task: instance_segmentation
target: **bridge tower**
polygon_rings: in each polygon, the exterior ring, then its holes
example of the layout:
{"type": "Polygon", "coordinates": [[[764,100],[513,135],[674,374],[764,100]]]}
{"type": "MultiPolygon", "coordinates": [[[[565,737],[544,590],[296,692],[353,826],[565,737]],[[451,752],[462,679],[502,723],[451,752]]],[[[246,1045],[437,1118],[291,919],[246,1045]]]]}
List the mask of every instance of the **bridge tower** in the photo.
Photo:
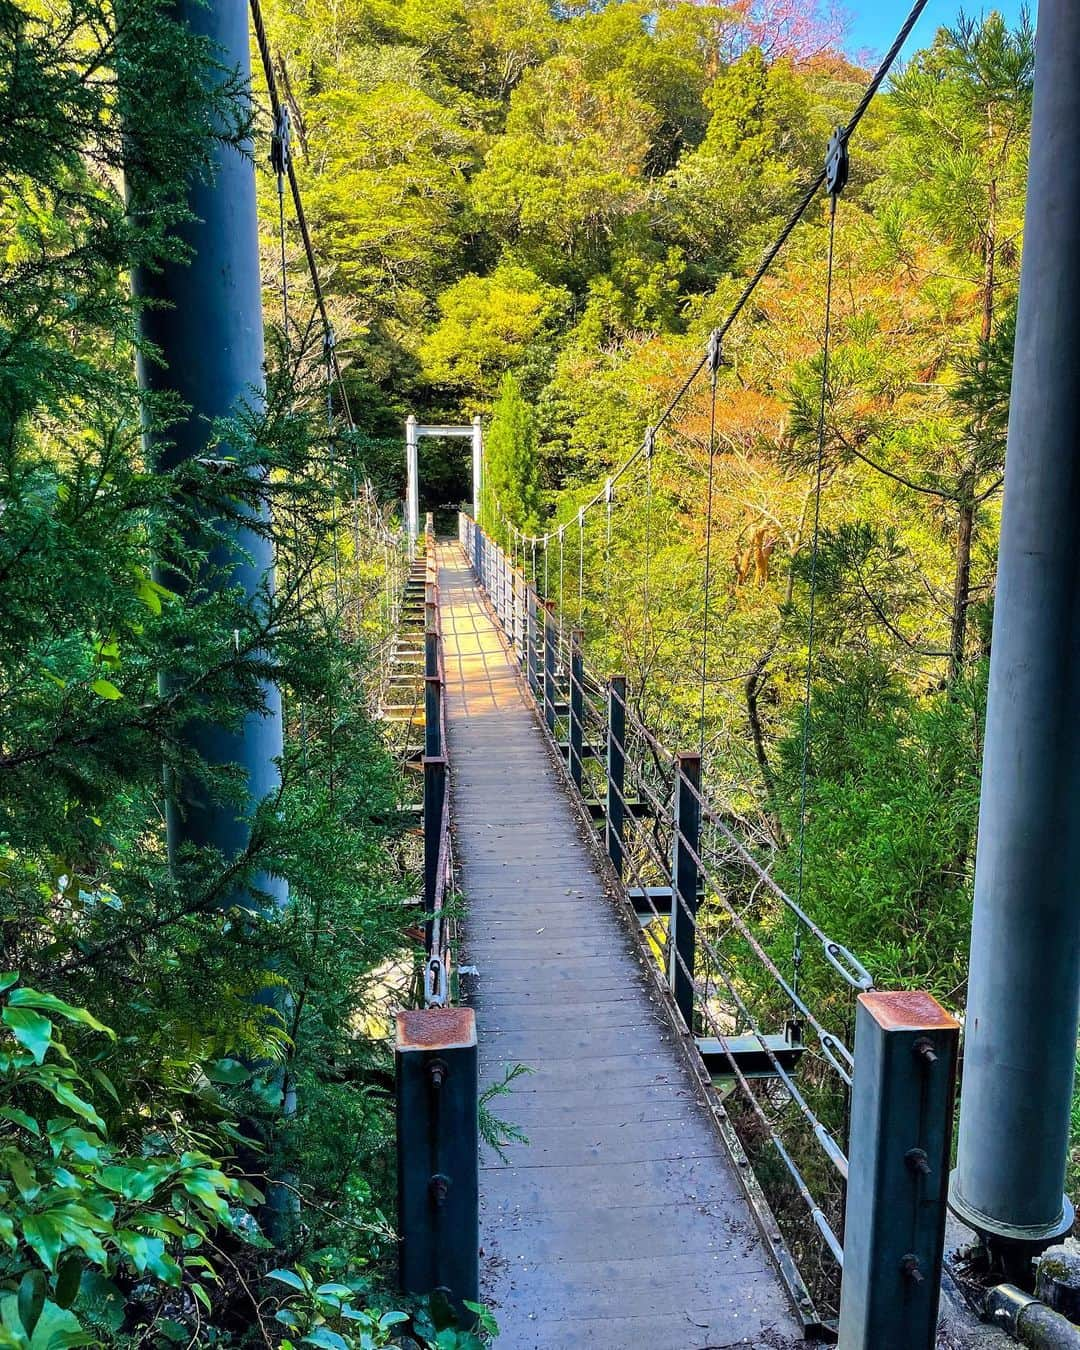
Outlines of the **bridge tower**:
{"type": "MultiPolygon", "coordinates": [[[[193,178],[189,188],[190,217],[176,228],[189,258],[135,271],[133,293],[146,303],[138,315],[141,338],[158,350],[161,359],[138,356],[140,385],[152,392],[175,391],[189,411],[163,435],[147,434],[148,461],[165,468],[207,455],[216,420],[237,416],[246,403],[257,402],[265,392],[263,323],[254,168],[250,157],[234,147],[218,145],[210,179],[193,178]]],[[[189,745],[210,765],[238,764],[245,774],[249,809],[279,787],[283,735],[280,691],[270,682],[264,686],[264,712],[248,714],[239,730],[195,722],[185,731],[189,745]]],[[[202,784],[188,778],[171,786],[168,808],[168,840],[172,858],[184,844],[216,847],[228,858],[243,852],[250,837],[249,812],[215,800],[202,784]]],[[[242,0],[206,5],[196,0],[177,0],[176,15],[195,32],[204,35],[217,55],[205,78],[226,80],[238,73],[246,87],[250,82],[248,7],[242,0]]],[[[269,539],[238,525],[224,543],[215,544],[210,559],[220,571],[206,583],[209,590],[238,584],[252,600],[260,596],[273,578],[273,551],[269,539]]],[[[173,589],[199,591],[200,579],[189,585],[164,558],[159,566],[163,582],[173,589]]],[[[256,885],[279,905],[286,903],[286,885],[281,879],[262,875],[256,885]]],[[[251,897],[237,894],[231,901],[248,907],[251,897]]]]}
{"type": "Polygon", "coordinates": [[[471,444],[472,483],[473,487],[473,519],[480,520],[483,471],[483,438],[481,418],[477,414],[468,425],[420,424],[411,412],[406,419],[406,524],[410,553],[414,553],[419,534],[419,465],[418,444],[420,437],[447,437],[470,438],[471,444]]]}
{"type": "Polygon", "coordinates": [[[1080,617],[1080,442],[1080,361],[1076,353],[1076,315],[1080,308],[1080,89],[1073,64],[1080,47],[1080,7],[1071,0],[1043,0],[1039,7],[1033,121],[982,781],[958,1158],[951,1189],[951,1206],[1021,1275],[1033,1252],[1070,1228],[1073,1207],[1063,1196],[1080,993],[1080,617]]]}

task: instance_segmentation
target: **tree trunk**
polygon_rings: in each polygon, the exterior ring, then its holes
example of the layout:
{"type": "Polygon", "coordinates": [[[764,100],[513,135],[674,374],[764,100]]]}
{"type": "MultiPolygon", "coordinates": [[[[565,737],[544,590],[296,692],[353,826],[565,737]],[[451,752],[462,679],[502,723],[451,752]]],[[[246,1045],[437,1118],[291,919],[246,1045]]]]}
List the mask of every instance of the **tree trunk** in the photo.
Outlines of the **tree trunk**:
{"type": "Polygon", "coordinates": [[[777,845],[783,845],[784,835],[776,800],[775,779],[767,753],[759,703],[760,695],[768,681],[766,670],[775,648],[770,646],[759,658],[751,669],[745,683],[745,696],[748,716],[755,756],[761,773],[768,806],[766,817],[771,832],[777,845]]]}
{"type": "Polygon", "coordinates": [[[971,558],[975,511],[975,506],[970,488],[969,475],[965,474],[962,480],[963,496],[960,503],[954,559],[954,582],[950,637],[948,682],[950,689],[955,688],[963,669],[966,639],[967,615],[970,602],[971,576],[971,558]]]}

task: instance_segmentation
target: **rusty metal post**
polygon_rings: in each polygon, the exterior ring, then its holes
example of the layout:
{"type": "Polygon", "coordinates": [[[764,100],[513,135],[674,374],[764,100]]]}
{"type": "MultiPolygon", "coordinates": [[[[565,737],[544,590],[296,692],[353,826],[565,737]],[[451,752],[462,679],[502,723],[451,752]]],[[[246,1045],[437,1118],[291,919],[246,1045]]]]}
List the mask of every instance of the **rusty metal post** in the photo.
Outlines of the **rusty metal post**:
{"type": "Polygon", "coordinates": [[[858,996],[839,1340],[840,1350],[931,1350],[935,1346],[944,1239],[959,1032],[959,1024],[927,992],[867,992],[858,996]]]}
{"type": "Polygon", "coordinates": [[[568,764],[571,776],[578,790],[582,791],[583,777],[584,661],[583,656],[584,629],[573,628],[570,637],[570,670],[568,764]]]}
{"type": "Polygon", "coordinates": [[[544,617],[544,681],[543,696],[545,719],[549,732],[554,736],[556,729],[556,701],[557,697],[556,678],[556,661],[555,646],[556,634],[554,618],[555,606],[553,601],[543,601],[544,617]]]}
{"type": "Polygon", "coordinates": [[[478,1060],[474,1010],[463,1008],[435,1008],[398,1012],[395,1061],[397,1124],[399,1275],[402,1290],[421,1296],[443,1290],[462,1313],[464,1300],[475,1302],[479,1299],[478,1098],[478,1060]]]}
{"type": "Polygon", "coordinates": [[[701,774],[701,756],[694,753],[677,755],[675,761],[675,790],[673,823],[672,896],[669,943],[670,953],[669,982],[677,1007],[689,1032],[694,1033],[694,982],[699,871],[695,855],[699,855],[701,812],[700,794],[701,774]]]}
{"type": "Polygon", "coordinates": [[[626,676],[616,675],[609,678],[607,709],[607,770],[606,843],[608,856],[620,879],[623,877],[625,808],[624,800],[625,782],[626,693],[627,685],[626,676]]]}

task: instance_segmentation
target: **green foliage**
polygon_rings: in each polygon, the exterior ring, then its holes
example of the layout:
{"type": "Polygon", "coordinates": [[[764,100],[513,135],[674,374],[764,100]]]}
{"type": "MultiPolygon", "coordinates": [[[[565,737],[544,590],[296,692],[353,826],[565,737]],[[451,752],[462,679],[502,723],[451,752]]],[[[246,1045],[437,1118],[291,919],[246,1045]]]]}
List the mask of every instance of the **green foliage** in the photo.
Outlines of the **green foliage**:
{"type": "MultiPolygon", "coordinates": [[[[0,950],[13,976],[2,985],[0,1244],[0,1318],[10,1345],[239,1344],[259,1314],[271,1232],[280,1264],[326,1248],[350,1279],[377,1268],[392,1243],[386,1008],[406,995],[411,965],[402,899],[409,889],[397,769],[371,720],[372,694],[399,564],[377,505],[360,487],[377,439],[326,433],[321,344],[302,328],[270,336],[266,394],[214,429],[206,461],[148,465],[143,433],[163,438],[184,411],[173,398],[145,398],[137,383],[131,269],[185,256],[173,228],[185,219],[188,183],[208,173],[216,147],[246,141],[253,110],[230,70],[158,0],[122,6],[74,0],[55,6],[8,7],[0,16],[4,128],[0,135],[0,791],[0,950]],[[283,691],[287,739],[279,793],[251,802],[241,773],[205,762],[199,747],[265,713],[271,680],[283,691]],[[233,858],[191,845],[168,857],[164,818],[185,785],[252,822],[248,846],[233,858]],[[278,591],[249,598],[234,585],[220,546],[241,519],[254,533],[275,531],[278,591]],[[269,877],[288,883],[291,907],[236,917],[237,896],[260,898],[269,877]]],[[[437,158],[458,133],[420,99],[412,125],[437,158]]]]}
{"type": "Polygon", "coordinates": [[[426,373],[434,383],[462,389],[486,399],[493,395],[503,373],[522,364],[527,353],[540,345],[569,299],[562,289],[544,284],[531,270],[504,263],[488,277],[465,276],[439,296],[439,321],[421,346],[421,356],[426,373]]]}
{"type": "Polygon", "coordinates": [[[97,1342],[99,1331],[92,1308],[104,1297],[122,1301],[121,1288],[142,1279],[160,1286],[159,1299],[183,1287],[208,1310],[218,1273],[206,1254],[226,1230],[242,1241],[258,1241],[258,1230],[244,1225],[245,1206],[261,1198],[251,1185],[223,1172],[219,1162],[202,1151],[184,1148],[155,1122],[127,1153],[110,1140],[106,1123],[92,1103],[95,1087],[119,1101],[116,1090],[90,1057],[84,1068],[59,1039],[57,1020],[115,1039],[115,1035],[85,1010],[18,983],[14,974],[6,976],[2,1017],[10,1038],[0,1054],[0,1118],[3,1122],[0,1161],[5,1180],[0,1189],[0,1286],[18,1291],[0,1303],[1,1344],[22,1350],[97,1342]]]}
{"type": "Polygon", "coordinates": [[[538,476],[536,419],[515,377],[508,373],[502,379],[485,441],[485,459],[484,510],[488,527],[500,535],[505,534],[505,521],[509,521],[521,530],[532,531],[539,527],[541,505],[538,476]]]}

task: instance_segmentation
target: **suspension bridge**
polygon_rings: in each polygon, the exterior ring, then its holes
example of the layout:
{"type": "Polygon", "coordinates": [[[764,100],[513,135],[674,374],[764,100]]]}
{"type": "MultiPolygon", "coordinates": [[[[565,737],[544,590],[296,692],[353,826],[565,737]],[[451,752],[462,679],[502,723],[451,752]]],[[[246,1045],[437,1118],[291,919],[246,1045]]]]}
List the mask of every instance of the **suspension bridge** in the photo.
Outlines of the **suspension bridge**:
{"type": "MultiPolygon", "coordinates": [[[[600,517],[607,545],[618,492],[644,517],[644,617],[650,616],[652,467],[657,441],[698,381],[707,379],[710,409],[700,671],[702,701],[708,671],[716,403],[727,335],[821,193],[830,216],[812,501],[805,710],[814,678],[814,625],[830,350],[834,231],[853,137],[927,1],[918,0],[799,203],[645,435],[576,516],[540,534],[524,532],[497,499],[489,534],[474,519],[484,490],[481,428],[408,425],[407,569],[366,484],[354,494],[387,555],[387,610],[396,629],[380,689],[381,716],[402,728],[402,757],[423,780],[423,997],[396,1019],[400,1280],[407,1291],[490,1301],[508,1346],[781,1347],[838,1336],[846,1350],[928,1350],[936,1338],[947,1200],[986,1244],[998,1280],[985,1307],[1020,1337],[1031,1322],[1030,1259],[1071,1227],[1072,1208],[1061,1194],[1075,1047],[1079,946],[1071,903],[1080,834],[1067,810],[1080,796],[1073,720],[1080,662],[1072,660],[1079,573],[1071,543],[1080,497],[1073,442],[1077,395],[1066,300],[1080,298],[1080,176],[1070,138],[1080,126],[1080,98],[1070,64],[1080,47],[1080,17],[1065,0],[1043,0],[1013,413],[991,680],[959,1154],[949,1193],[959,1026],[926,993],[880,993],[858,957],[816,923],[802,896],[810,717],[804,717],[798,884],[783,888],[702,773],[702,745],[669,744],[646,722],[624,675],[591,668],[579,629],[587,522],[600,517]],[[417,439],[424,434],[456,434],[473,444],[474,515],[462,514],[456,542],[420,536],[417,439]],[[576,526],[578,613],[567,592],[576,526]]],[[[169,373],[145,376],[181,393],[194,410],[177,453],[201,454],[211,420],[231,415],[264,376],[257,225],[250,165],[234,154],[215,183],[192,190],[191,262],[143,276],[146,336],[166,355],[169,373]]],[[[355,426],[290,149],[290,130],[257,0],[250,5],[272,112],[271,158],[280,202],[282,319],[291,323],[284,240],[286,200],[291,200],[313,289],[326,391],[328,439],[355,426]]],[[[271,698],[265,719],[250,718],[228,753],[266,797],[282,747],[280,715],[271,698]]],[[[191,21],[246,72],[248,35],[233,6],[198,7],[191,21]]],[[[270,543],[239,532],[238,552],[255,554],[239,581],[255,595],[273,570],[270,543]]],[[[233,853],[245,827],[221,816],[211,837],[233,853]]]]}

